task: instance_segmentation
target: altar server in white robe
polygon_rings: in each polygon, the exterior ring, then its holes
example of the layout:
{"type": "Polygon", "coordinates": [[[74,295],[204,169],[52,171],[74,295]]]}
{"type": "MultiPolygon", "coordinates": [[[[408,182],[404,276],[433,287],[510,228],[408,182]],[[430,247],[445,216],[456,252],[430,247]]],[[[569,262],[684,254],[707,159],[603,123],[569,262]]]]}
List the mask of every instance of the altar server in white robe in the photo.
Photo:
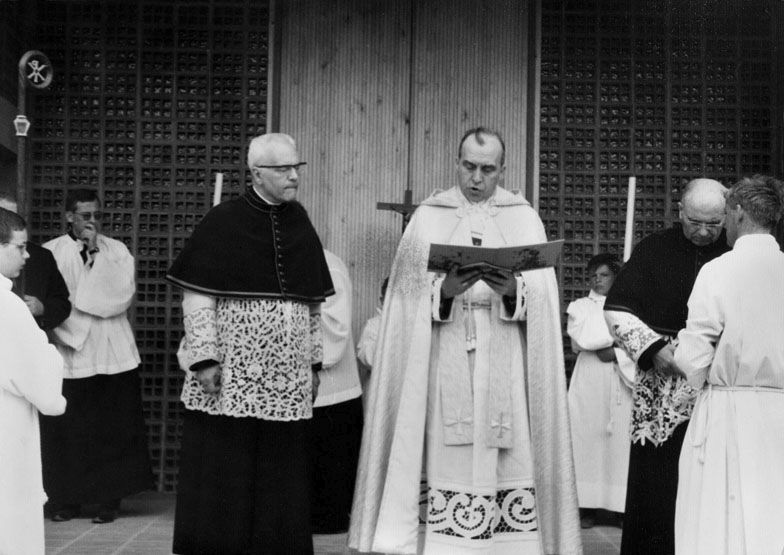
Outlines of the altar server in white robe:
{"type": "Polygon", "coordinates": [[[587,265],[591,288],[589,294],[570,303],[567,309],[567,332],[570,337],[572,350],[578,354],[568,393],[571,428],[579,504],[581,508],[581,526],[587,529],[593,525],[597,508],[620,513],[624,511],[630,447],[630,427],[635,364],[622,348],[616,347],[605,320],[603,309],[606,296],[620,268],[617,258],[608,252],[591,257],[587,265]]]}
{"type": "Polygon", "coordinates": [[[66,401],[61,392],[63,376],[63,362],[55,347],[49,344],[46,335],[38,326],[24,302],[12,292],[12,280],[18,276],[29,256],[26,250],[27,235],[24,220],[13,212],[0,208],[0,413],[0,555],[44,555],[44,526],[43,507],[46,497],[42,483],[40,441],[38,411],[50,415],[59,415],[65,411],[66,401]]]}
{"type": "Polygon", "coordinates": [[[349,517],[355,482],[363,419],[362,390],[354,345],[352,326],[353,289],[348,268],[338,256],[325,249],[324,254],[336,293],[328,297],[321,307],[321,326],[323,334],[323,367],[319,375],[318,395],[313,406],[311,453],[312,496],[311,509],[312,533],[317,534],[331,534],[344,533],[348,530],[349,517]]]}
{"type": "Polygon", "coordinates": [[[362,330],[357,346],[357,357],[366,370],[371,370],[373,365],[373,361],[381,320],[381,314],[389,279],[387,276],[382,283],[380,291],[379,303],[373,316],[367,320],[362,330]]]}
{"type": "Polygon", "coordinates": [[[677,555],[780,555],[784,549],[784,379],[784,256],[771,233],[784,209],[784,189],[781,182],[761,175],[742,179],[727,193],[725,226],[731,251],[706,264],[698,275],[688,303],[689,312],[686,328],[679,333],[675,359],[693,387],[701,388],[680,455],[675,530],[677,555]]]}
{"type": "Polygon", "coordinates": [[[67,521],[78,516],[85,505],[99,505],[92,522],[103,524],[111,523],[118,517],[122,498],[151,488],[153,484],[142,403],[139,370],[140,359],[129,317],[129,311],[136,293],[134,259],[125,244],[104,234],[103,215],[97,190],[76,188],[68,190],[65,200],[66,232],[42,245],[51,251],[70,293],[71,309],[69,316],[50,333],[65,363],[64,395],[68,401],[68,409],[62,417],[41,419],[44,483],[50,498],[49,507],[53,522],[67,521]]]}
{"type": "Polygon", "coordinates": [[[421,203],[403,234],[391,272],[371,377],[349,541],[352,549],[389,553],[463,553],[567,554],[582,553],[568,421],[557,286],[552,268],[524,272],[523,276],[502,272],[482,276],[475,271],[438,274],[426,271],[430,243],[495,247],[534,244],[547,240],[541,220],[522,195],[499,187],[504,171],[504,146],[499,134],[485,128],[468,130],[459,144],[457,167],[458,185],[446,191],[437,191],[421,203]]]}

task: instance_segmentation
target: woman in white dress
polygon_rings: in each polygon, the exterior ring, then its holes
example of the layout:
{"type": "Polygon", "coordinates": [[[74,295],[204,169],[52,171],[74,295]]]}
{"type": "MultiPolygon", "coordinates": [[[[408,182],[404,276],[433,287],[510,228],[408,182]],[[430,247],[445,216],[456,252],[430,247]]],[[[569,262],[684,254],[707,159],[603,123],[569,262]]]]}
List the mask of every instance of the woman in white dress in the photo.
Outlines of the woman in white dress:
{"type": "Polygon", "coordinates": [[[582,528],[593,526],[597,508],[620,513],[624,511],[629,454],[629,430],[631,414],[634,364],[621,348],[613,348],[613,341],[604,319],[603,308],[606,296],[620,268],[616,256],[609,254],[598,254],[590,260],[587,267],[591,288],[589,295],[571,302],[567,309],[568,318],[567,331],[570,337],[573,351],[578,354],[568,394],[573,450],[582,528]]]}

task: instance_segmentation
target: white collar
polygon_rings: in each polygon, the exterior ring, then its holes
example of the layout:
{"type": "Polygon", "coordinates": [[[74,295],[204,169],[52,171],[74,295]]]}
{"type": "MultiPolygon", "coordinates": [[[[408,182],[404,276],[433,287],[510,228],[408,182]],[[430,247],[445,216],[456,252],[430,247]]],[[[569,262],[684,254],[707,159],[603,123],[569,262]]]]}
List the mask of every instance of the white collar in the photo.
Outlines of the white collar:
{"type": "Polygon", "coordinates": [[[779,250],[779,246],[774,236],[768,233],[751,233],[745,235],[739,236],[736,240],[733,246],[733,251],[739,248],[749,248],[762,247],[762,248],[779,250]]]}
{"type": "Polygon", "coordinates": [[[606,299],[606,296],[598,293],[591,289],[588,294],[588,298],[595,302],[599,302],[603,303],[606,299]]]}

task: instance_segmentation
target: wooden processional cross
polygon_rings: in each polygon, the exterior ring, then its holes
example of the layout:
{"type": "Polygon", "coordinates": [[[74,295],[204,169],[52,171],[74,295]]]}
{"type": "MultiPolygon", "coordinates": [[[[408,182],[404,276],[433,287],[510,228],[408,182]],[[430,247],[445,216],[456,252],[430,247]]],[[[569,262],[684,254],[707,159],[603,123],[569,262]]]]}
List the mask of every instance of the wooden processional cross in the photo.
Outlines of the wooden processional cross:
{"type": "Polygon", "coordinates": [[[376,206],[378,210],[384,210],[396,212],[403,215],[403,220],[402,231],[404,231],[409,221],[411,216],[418,206],[417,204],[413,204],[412,199],[412,190],[406,189],[404,193],[404,199],[403,203],[396,203],[378,202],[376,206]]]}

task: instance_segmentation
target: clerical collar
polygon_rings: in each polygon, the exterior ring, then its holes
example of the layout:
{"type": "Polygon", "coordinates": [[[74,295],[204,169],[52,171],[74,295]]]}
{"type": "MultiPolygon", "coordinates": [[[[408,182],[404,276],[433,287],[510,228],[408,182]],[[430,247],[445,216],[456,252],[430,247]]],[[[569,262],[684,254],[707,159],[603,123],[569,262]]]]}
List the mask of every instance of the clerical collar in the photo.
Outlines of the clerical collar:
{"type": "Polygon", "coordinates": [[[282,204],[279,202],[273,202],[264,197],[263,195],[256,190],[254,186],[251,185],[250,188],[253,193],[254,194],[260,199],[267,204],[272,206],[276,206],[282,204]]]}
{"type": "Polygon", "coordinates": [[[292,202],[284,202],[277,204],[271,204],[258,194],[258,192],[251,186],[247,186],[245,193],[241,198],[250,205],[254,209],[266,214],[280,213],[286,210],[292,202]]]}

